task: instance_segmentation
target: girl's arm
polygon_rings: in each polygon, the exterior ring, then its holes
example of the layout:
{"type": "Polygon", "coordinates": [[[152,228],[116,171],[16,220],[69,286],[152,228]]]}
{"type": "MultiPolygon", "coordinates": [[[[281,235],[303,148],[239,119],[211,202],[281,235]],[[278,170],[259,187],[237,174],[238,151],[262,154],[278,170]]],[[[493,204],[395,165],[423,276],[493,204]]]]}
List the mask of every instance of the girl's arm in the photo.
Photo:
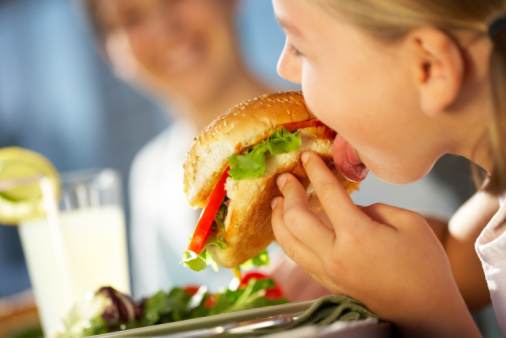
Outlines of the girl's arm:
{"type": "Polygon", "coordinates": [[[449,223],[448,230],[444,245],[449,258],[452,270],[459,287],[468,306],[472,310],[478,310],[490,303],[490,296],[484,275],[481,263],[474,249],[474,243],[482,230],[497,211],[499,206],[497,198],[485,192],[481,191],[477,193],[462,206],[452,218],[449,223]]]}
{"type": "Polygon", "coordinates": [[[474,311],[479,310],[490,303],[490,296],[480,261],[474,249],[474,244],[478,236],[499,207],[497,197],[492,196],[486,192],[480,191],[470,198],[457,212],[452,218],[449,223],[435,218],[426,218],[437,236],[443,244],[448,255],[452,270],[461,292],[470,310],[474,311]]]}

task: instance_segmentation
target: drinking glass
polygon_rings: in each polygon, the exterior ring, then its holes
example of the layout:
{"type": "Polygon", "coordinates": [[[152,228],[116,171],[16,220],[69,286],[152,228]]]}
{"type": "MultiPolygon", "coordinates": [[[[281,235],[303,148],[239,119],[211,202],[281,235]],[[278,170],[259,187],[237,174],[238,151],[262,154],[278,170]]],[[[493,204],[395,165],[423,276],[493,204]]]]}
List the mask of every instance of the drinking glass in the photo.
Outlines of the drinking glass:
{"type": "Polygon", "coordinates": [[[124,214],[122,205],[120,175],[111,168],[91,171],[68,173],[61,176],[62,185],[61,194],[54,190],[54,186],[44,177],[39,178],[39,185],[42,196],[44,213],[40,218],[22,222],[19,226],[19,232],[44,332],[46,337],[54,337],[55,333],[62,329],[62,319],[73,304],[103,286],[111,286],[126,294],[130,292],[128,268],[128,261],[124,214]]]}

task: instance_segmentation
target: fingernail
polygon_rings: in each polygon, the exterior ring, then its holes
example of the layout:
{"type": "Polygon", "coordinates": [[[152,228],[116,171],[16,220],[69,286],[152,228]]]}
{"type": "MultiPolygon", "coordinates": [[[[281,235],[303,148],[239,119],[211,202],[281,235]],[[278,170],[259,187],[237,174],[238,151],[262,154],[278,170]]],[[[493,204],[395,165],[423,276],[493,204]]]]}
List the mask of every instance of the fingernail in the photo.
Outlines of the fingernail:
{"type": "Polygon", "coordinates": [[[308,152],[304,152],[303,154],[302,152],[301,159],[301,160],[304,165],[307,164],[307,163],[309,159],[310,154],[308,152]]]}
{"type": "Polygon", "coordinates": [[[271,202],[271,208],[274,209],[276,208],[280,201],[280,197],[278,197],[274,198],[271,202]]]}
{"type": "Polygon", "coordinates": [[[280,190],[281,189],[282,189],[286,183],[288,178],[286,174],[284,174],[280,175],[277,179],[277,184],[280,190]]]}

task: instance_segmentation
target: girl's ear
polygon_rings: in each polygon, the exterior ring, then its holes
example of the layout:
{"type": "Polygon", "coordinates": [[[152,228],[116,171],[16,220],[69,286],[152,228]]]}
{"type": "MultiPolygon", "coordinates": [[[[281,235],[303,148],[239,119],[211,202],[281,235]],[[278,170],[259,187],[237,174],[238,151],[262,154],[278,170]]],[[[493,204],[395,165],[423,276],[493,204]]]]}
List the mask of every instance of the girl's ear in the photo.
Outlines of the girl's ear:
{"type": "Polygon", "coordinates": [[[454,103],[458,96],[463,82],[465,64],[464,57],[458,44],[449,35],[438,29],[429,27],[414,30],[409,35],[407,40],[410,45],[411,63],[415,83],[418,89],[419,95],[420,105],[423,112],[430,116],[434,116],[443,113],[454,103]]]}

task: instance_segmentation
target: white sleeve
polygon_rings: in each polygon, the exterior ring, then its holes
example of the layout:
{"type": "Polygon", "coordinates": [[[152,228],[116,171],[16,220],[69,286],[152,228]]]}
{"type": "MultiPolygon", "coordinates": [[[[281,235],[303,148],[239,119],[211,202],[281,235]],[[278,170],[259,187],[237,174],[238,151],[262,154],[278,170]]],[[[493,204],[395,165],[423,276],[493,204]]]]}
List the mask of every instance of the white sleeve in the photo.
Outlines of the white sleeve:
{"type": "Polygon", "coordinates": [[[493,306],[496,316],[497,322],[503,333],[506,334],[506,232],[505,228],[506,212],[506,205],[502,203],[501,207],[497,213],[490,222],[484,229],[478,238],[475,245],[477,253],[482,263],[493,306]]]}
{"type": "Polygon", "coordinates": [[[158,291],[161,278],[159,266],[163,266],[161,261],[162,255],[157,238],[156,221],[153,216],[153,214],[146,206],[152,197],[148,189],[149,185],[144,181],[150,178],[143,168],[150,163],[143,163],[143,157],[137,157],[132,167],[130,178],[130,201],[131,219],[130,236],[131,258],[131,271],[133,287],[132,288],[134,298],[143,297],[158,291]]]}

